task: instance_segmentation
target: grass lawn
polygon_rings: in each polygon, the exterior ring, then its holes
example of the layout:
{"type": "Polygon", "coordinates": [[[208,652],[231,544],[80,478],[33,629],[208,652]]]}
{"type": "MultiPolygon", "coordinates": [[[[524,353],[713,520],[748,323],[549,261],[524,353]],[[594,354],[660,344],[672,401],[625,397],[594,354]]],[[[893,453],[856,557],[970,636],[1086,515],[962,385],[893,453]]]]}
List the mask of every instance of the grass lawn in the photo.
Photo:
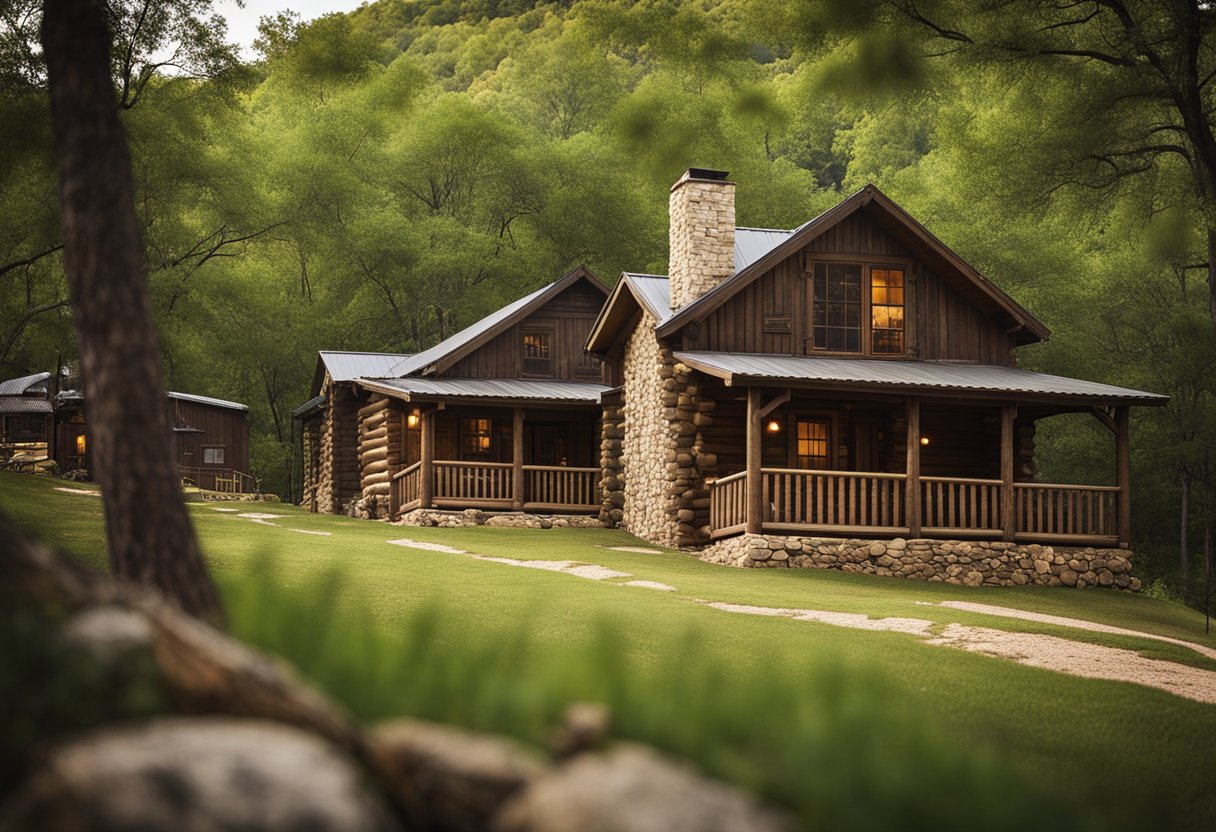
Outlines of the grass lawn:
{"type": "MultiPolygon", "coordinates": [[[[1211,670],[1216,663],[1180,646],[1128,636],[1102,634],[933,606],[945,600],[970,601],[1079,618],[1216,647],[1216,638],[1203,633],[1203,616],[1176,604],[1114,591],[1035,588],[969,588],[815,570],[741,570],[707,564],[681,552],[625,553],[605,547],[645,545],[624,532],[606,530],[420,529],[316,515],[278,504],[230,504],[223,506],[284,516],[265,526],[205,503],[190,506],[207,557],[229,603],[235,632],[285,654],[366,720],[408,712],[502,730],[539,741],[544,721],[564,696],[595,696],[613,704],[614,731],[678,750],[716,774],[748,784],[795,808],[808,828],[950,825],[948,801],[973,811],[974,793],[1010,820],[1040,798],[1065,813],[1022,816],[1040,825],[1074,827],[1078,816],[1095,828],[1216,828],[1216,708],[1133,684],[1079,678],[925,643],[915,636],[721,612],[695,600],[915,618],[1053,635],[1114,646],[1211,670]],[[664,592],[390,545],[397,537],[440,543],[487,556],[592,563],[677,588],[664,592]],[[295,603],[293,614],[269,611],[295,603]]],[[[30,531],[96,565],[104,565],[101,500],[55,490],[75,483],[0,472],[0,509],[30,531]]],[[[980,826],[991,820],[968,815],[957,824],[980,826]]]]}

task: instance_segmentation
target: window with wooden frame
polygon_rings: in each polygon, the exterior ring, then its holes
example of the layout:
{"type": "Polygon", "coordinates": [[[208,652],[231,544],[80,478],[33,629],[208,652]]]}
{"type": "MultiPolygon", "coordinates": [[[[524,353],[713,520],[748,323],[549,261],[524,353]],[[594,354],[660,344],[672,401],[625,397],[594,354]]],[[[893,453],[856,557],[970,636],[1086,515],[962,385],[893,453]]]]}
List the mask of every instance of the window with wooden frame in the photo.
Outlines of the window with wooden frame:
{"type": "Polygon", "coordinates": [[[524,328],[522,337],[523,357],[523,371],[524,375],[553,377],[553,332],[551,328],[524,328]]]}
{"type": "Polygon", "coordinates": [[[477,418],[466,418],[461,420],[461,458],[466,460],[491,457],[493,448],[493,424],[491,419],[477,418]]]}
{"type": "Polygon", "coordinates": [[[202,449],[204,465],[223,465],[225,461],[225,450],[224,446],[204,446],[202,449]]]}
{"type": "Polygon", "coordinates": [[[826,470],[831,468],[832,421],[827,418],[815,418],[799,417],[796,421],[796,429],[794,438],[795,448],[795,467],[803,469],[826,470]]]}
{"type": "Polygon", "coordinates": [[[584,350],[579,350],[578,357],[575,366],[575,375],[592,376],[598,377],[600,375],[601,363],[599,357],[584,350]]]}
{"type": "Polygon", "coordinates": [[[816,260],[813,264],[810,283],[811,331],[808,343],[811,351],[880,356],[901,356],[905,354],[905,289],[907,269],[904,265],[816,260]]]}

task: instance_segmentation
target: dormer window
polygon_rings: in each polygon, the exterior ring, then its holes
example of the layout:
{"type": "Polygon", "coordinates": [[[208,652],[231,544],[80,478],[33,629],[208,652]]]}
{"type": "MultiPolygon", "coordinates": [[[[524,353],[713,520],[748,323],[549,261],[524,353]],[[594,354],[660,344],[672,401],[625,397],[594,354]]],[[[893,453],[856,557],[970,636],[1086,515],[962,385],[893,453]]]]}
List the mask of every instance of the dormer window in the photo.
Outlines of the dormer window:
{"type": "Polygon", "coordinates": [[[814,263],[811,284],[812,325],[808,351],[884,356],[900,356],[905,354],[904,324],[906,267],[881,264],[818,261],[814,263]]]}
{"type": "Polygon", "coordinates": [[[530,376],[553,377],[553,356],[552,345],[553,333],[551,329],[528,328],[523,330],[523,374],[530,376]]]}

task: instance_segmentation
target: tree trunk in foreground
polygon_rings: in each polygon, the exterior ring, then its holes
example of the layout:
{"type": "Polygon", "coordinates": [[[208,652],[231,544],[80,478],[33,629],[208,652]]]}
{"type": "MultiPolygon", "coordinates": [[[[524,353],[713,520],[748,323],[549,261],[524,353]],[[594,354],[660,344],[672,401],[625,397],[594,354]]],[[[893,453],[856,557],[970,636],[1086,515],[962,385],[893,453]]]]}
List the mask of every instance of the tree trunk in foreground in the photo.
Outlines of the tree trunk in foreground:
{"type": "Polygon", "coordinates": [[[199,616],[219,615],[219,602],[197,544],[174,468],[158,341],[151,314],[146,282],[146,266],[135,210],[130,161],[115,102],[109,67],[108,36],[98,0],[46,0],[42,26],[42,40],[47,66],[65,248],[64,257],[87,402],[93,475],[103,489],[110,566],[117,577],[154,587],[186,611],[199,616]]]}

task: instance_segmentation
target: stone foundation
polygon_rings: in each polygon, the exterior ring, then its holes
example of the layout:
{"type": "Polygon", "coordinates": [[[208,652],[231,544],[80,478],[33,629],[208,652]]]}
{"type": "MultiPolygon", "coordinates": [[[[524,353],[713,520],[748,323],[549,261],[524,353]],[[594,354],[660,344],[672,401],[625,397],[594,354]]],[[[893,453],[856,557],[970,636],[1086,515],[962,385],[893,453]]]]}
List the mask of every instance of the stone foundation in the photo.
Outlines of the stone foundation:
{"type": "Polygon", "coordinates": [[[740,567],[836,569],[845,572],[874,574],[968,586],[1002,586],[1033,585],[1083,587],[1104,586],[1138,591],[1142,582],[1131,575],[1131,552],[1123,549],[1071,548],[1001,542],[913,539],[871,540],[742,535],[715,542],[701,553],[701,560],[740,567]]]}
{"type": "Polygon", "coordinates": [[[604,525],[598,517],[590,515],[542,515],[519,512],[496,512],[468,509],[461,511],[450,511],[434,509],[416,509],[403,515],[397,522],[401,525],[450,528],[477,526],[523,528],[600,528],[604,525]]]}

